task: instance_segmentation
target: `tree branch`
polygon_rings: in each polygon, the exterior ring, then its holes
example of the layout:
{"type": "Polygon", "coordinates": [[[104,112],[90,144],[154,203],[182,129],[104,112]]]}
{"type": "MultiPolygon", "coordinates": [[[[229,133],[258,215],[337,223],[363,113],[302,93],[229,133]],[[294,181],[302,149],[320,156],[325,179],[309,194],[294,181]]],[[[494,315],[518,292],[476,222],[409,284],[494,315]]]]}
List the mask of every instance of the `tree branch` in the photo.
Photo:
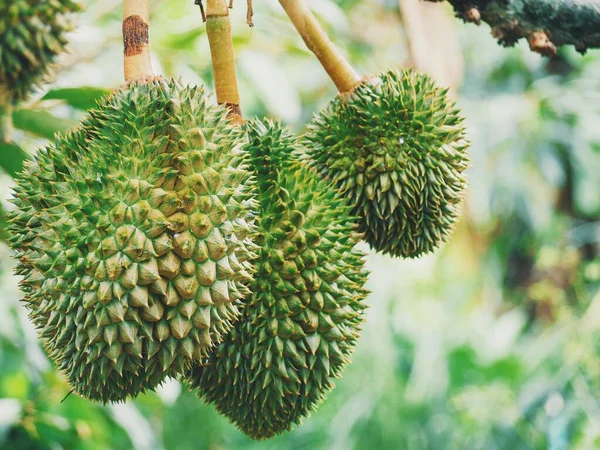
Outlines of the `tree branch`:
{"type": "MultiPolygon", "coordinates": [[[[600,48],[600,0],[447,0],[454,8],[456,15],[466,22],[472,22],[477,24],[481,21],[488,23],[492,29],[492,34],[503,46],[513,46],[520,38],[526,38],[532,50],[547,56],[555,54],[558,47],[565,45],[574,45],[577,51],[583,53],[589,48],[600,48]]],[[[436,2],[445,0],[426,0],[436,2]]]]}
{"type": "Polygon", "coordinates": [[[340,92],[345,92],[349,91],[357,85],[361,80],[357,73],[334,45],[317,20],[304,0],[278,0],[307,46],[316,56],[340,92]]]}
{"type": "Polygon", "coordinates": [[[210,47],[215,83],[215,87],[218,103],[226,105],[229,110],[229,115],[234,123],[242,123],[243,119],[241,114],[240,101],[235,64],[235,58],[233,45],[231,25],[229,17],[228,5],[225,0],[207,0],[206,19],[207,33],[210,47]]]}

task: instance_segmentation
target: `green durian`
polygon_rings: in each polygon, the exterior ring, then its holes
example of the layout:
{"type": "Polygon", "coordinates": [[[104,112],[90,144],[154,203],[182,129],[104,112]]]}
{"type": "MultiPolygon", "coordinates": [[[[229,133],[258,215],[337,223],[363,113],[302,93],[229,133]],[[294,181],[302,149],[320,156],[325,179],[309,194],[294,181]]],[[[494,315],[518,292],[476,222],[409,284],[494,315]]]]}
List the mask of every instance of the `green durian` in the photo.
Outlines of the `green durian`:
{"type": "Polygon", "coordinates": [[[78,2],[71,0],[0,0],[0,86],[9,91],[15,101],[24,99],[31,91],[33,87],[42,81],[47,74],[50,67],[58,55],[64,51],[67,44],[66,34],[73,28],[69,15],[80,10],[80,6],[78,2]]]}
{"type": "Polygon", "coordinates": [[[251,167],[258,181],[259,213],[258,222],[260,247],[255,280],[251,285],[252,295],[246,300],[242,318],[209,358],[205,365],[195,367],[188,378],[189,383],[199,390],[199,395],[232,421],[242,432],[255,439],[265,439],[288,430],[319,404],[347,364],[359,334],[364,305],[366,273],[363,269],[363,254],[354,247],[361,237],[355,233],[355,220],[345,199],[319,178],[318,174],[298,161],[297,139],[277,123],[254,121],[247,126],[249,141],[247,146],[251,167]]]}
{"type": "Polygon", "coordinates": [[[19,260],[17,271],[23,278],[24,301],[52,359],[65,371],[76,392],[95,401],[119,401],[156,386],[165,376],[181,374],[206,357],[210,348],[221,342],[239,316],[239,302],[249,294],[247,286],[252,278],[251,260],[256,258],[253,183],[243,150],[243,133],[229,124],[224,107],[211,106],[202,88],[183,87],[177,81],[154,78],[139,82],[131,82],[100,102],[81,126],[38,153],[34,161],[16,178],[15,199],[16,210],[10,216],[11,243],[19,260]]]}
{"type": "Polygon", "coordinates": [[[326,178],[347,195],[354,206],[353,213],[359,217],[359,231],[365,234],[365,239],[375,250],[395,256],[414,257],[431,252],[448,237],[459,214],[458,208],[467,185],[464,173],[469,163],[463,121],[445,89],[438,88],[431,78],[412,70],[398,71],[393,69],[360,83],[353,91],[339,95],[315,116],[307,128],[306,141],[309,162],[326,178]]]}

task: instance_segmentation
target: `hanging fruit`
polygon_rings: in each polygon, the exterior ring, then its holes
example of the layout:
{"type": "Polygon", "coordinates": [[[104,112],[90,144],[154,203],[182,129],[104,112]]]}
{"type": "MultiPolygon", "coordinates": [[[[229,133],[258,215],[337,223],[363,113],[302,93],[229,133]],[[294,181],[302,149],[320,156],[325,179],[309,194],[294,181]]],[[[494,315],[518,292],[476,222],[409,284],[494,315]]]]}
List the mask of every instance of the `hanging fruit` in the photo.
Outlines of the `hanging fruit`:
{"type": "Polygon", "coordinates": [[[463,119],[444,89],[439,88],[429,77],[410,70],[401,72],[393,69],[372,77],[361,78],[333,45],[308,7],[305,0],[280,0],[281,4],[307,45],[315,54],[340,91],[336,99],[316,114],[307,128],[306,141],[309,161],[323,177],[335,184],[351,201],[366,241],[376,250],[393,256],[416,257],[433,251],[448,238],[459,215],[458,208],[467,186],[464,174],[469,162],[463,119]]]}

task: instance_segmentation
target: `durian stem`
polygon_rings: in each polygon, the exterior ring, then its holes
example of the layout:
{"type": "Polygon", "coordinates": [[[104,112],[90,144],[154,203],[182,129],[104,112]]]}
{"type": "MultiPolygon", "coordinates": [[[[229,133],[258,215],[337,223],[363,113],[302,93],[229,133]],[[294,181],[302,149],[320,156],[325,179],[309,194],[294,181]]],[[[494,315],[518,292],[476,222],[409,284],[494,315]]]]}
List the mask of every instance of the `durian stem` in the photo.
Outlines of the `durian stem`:
{"type": "Polygon", "coordinates": [[[235,123],[239,123],[243,122],[240,104],[240,100],[235,67],[235,59],[230,19],[228,6],[226,0],[207,0],[206,15],[206,20],[207,34],[209,42],[215,82],[215,87],[218,104],[226,105],[229,110],[229,116],[235,123]]]}
{"type": "Polygon", "coordinates": [[[148,27],[149,19],[149,11],[148,0],[124,0],[123,38],[124,46],[124,70],[125,80],[127,81],[154,75],[151,64],[148,27]]]}
{"type": "Polygon", "coordinates": [[[361,78],[332,42],[308,6],[305,0],[278,0],[308,47],[320,61],[323,67],[338,89],[342,93],[350,91],[361,82],[361,78]]]}
{"type": "Polygon", "coordinates": [[[13,126],[13,121],[12,117],[13,111],[13,99],[12,95],[6,86],[0,84],[0,143],[8,143],[12,142],[13,126]]]}

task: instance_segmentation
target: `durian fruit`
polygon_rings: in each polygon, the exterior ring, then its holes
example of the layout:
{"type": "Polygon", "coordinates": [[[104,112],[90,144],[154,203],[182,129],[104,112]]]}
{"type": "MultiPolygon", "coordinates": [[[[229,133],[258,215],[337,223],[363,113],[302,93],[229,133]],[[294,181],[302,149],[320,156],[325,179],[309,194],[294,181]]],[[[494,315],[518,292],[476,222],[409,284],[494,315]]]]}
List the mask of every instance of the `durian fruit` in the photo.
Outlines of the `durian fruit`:
{"type": "Polygon", "coordinates": [[[309,162],[348,197],[354,207],[353,213],[359,217],[359,230],[365,234],[365,239],[375,250],[395,256],[416,257],[432,251],[447,238],[458,215],[457,208],[467,185],[463,173],[468,164],[467,143],[461,117],[444,89],[440,89],[429,77],[410,70],[403,71],[389,70],[375,77],[361,78],[331,41],[304,0],[278,0],[309,49],[315,54],[341,94],[315,116],[307,131],[306,142],[309,162]]]}
{"type": "Polygon", "coordinates": [[[470,162],[467,153],[468,144],[459,112],[447,96],[447,90],[437,87],[432,79],[412,70],[399,71],[392,69],[362,83],[349,92],[339,95],[314,117],[307,129],[306,138],[310,161],[323,176],[330,180],[349,197],[354,207],[353,213],[360,217],[360,231],[365,234],[365,240],[375,249],[395,256],[414,257],[431,252],[448,237],[459,215],[458,208],[467,185],[464,172],[470,162]]]}
{"type": "Polygon", "coordinates": [[[251,286],[253,294],[247,299],[242,318],[203,366],[195,367],[188,379],[191,385],[199,389],[199,395],[232,421],[242,432],[255,439],[265,439],[288,430],[319,404],[347,364],[359,334],[366,291],[363,286],[367,277],[363,267],[363,254],[354,247],[360,237],[355,232],[355,223],[347,203],[336,191],[319,179],[318,175],[297,160],[297,140],[278,124],[254,121],[247,125],[251,166],[258,181],[260,247],[255,280],[251,286]]]}
{"type": "Polygon", "coordinates": [[[75,391],[88,398],[105,402],[122,400],[159,384],[167,376],[182,373],[207,356],[209,350],[223,339],[239,316],[240,300],[247,296],[253,270],[249,261],[255,258],[253,184],[243,151],[243,133],[230,125],[224,108],[211,105],[202,88],[184,87],[174,80],[151,78],[130,82],[102,102],[79,127],[40,152],[17,178],[14,203],[17,207],[10,220],[13,246],[18,258],[17,273],[23,275],[24,302],[51,358],[65,371],[75,391]]]}
{"type": "Polygon", "coordinates": [[[23,100],[31,91],[32,87],[40,83],[48,72],[49,67],[55,60],[58,55],[64,51],[67,44],[66,33],[72,29],[70,14],[80,10],[80,5],[74,0],[0,0],[0,84],[11,93],[14,101],[23,100]]]}

